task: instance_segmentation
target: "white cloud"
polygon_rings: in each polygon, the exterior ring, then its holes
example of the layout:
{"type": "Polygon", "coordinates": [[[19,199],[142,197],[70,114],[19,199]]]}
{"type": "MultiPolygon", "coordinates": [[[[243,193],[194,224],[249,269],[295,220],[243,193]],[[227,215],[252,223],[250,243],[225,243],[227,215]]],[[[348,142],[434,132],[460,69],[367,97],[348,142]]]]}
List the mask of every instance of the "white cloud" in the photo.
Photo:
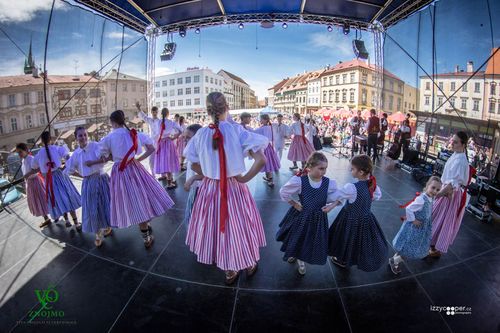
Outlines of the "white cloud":
{"type": "MultiPolygon", "coordinates": [[[[325,51],[341,60],[346,60],[354,58],[354,54],[352,46],[352,41],[355,37],[351,34],[347,36],[335,30],[332,32],[319,32],[310,34],[309,39],[309,44],[311,47],[319,49],[321,51],[325,51]]],[[[365,33],[363,36],[363,40],[365,41],[365,45],[370,55],[373,55],[373,38],[371,34],[365,33]]]]}
{"type": "MultiPolygon", "coordinates": [[[[24,22],[31,20],[38,11],[50,10],[52,5],[52,0],[23,0],[19,1],[5,0],[0,0],[0,23],[7,23],[11,22],[15,23],[24,22]]],[[[57,0],[55,4],[55,9],[63,9],[63,3],[57,0]]]]}
{"type": "Polygon", "coordinates": [[[159,76],[168,75],[174,73],[174,72],[175,71],[170,68],[161,66],[157,66],[156,68],[155,66],[155,76],[159,76]]]}
{"type": "Polygon", "coordinates": [[[259,100],[263,100],[266,97],[268,97],[268,89],[272,87],[275,84],[281,80],[279,79],[271,79],[270,77],[269,81],[262,81],[249,79],[245,79],[245,81],[249,84],[251,89],[255,91],[255,93],[259,100]]]}
{"type": "MultiPolygon", "coordinates": [[[[120,32],[111,32],[106,34],[106,37],[112,39],[120,39],[120,41],[122,37],[122,33],[120,32]]],[[[130,38],[133,36],[129,34],[127,34],[129,33],[124,33],[124,39],[130,38]]]]}

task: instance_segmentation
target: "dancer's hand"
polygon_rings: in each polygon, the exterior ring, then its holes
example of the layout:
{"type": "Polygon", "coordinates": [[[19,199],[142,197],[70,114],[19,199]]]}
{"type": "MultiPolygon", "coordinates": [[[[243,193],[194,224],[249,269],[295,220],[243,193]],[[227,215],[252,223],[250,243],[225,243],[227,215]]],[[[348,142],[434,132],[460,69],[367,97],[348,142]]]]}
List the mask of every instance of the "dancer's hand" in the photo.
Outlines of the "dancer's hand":
{"type": "Polygon", "coordinates": [[[248,180],[246,176],[247,175],[240,175],[242,174],[235,176],[235,178],[238,182],[243,183],[244,183],[248,182],[248,180]]]}
{"type": "Polygon", "coordinates": [[[89,160],[85,162],[85,165],[88,167],[90,167],[94,165],[96,163],[93,161],[89,160]]]}
{"type": "Polygon", "coordinates": [[[297,211],[301,212],[303,209],[302,205],[300,205],[302,204],[298,202],[294,202],[293,206],[297,211]]]}
{"type": "Polygon", "coordinates": [[[339,201],[335,201],[335,202],[330,203],[326,205],[323,208],[322,206],[322,211],[326,213],[328,213],[333,209],[341,203],[339,201]]]}
{"type": "Polygon", "coordinates": [[[422,222],[416,219],[413,221],[413,225],[418,228],[421,227],[422,223],[422,222]]]}
{"type": "Polygon", "coordinates": [[[184,184],[184,190],[186,191],[190,191],[191,186],[193,182],[191,178],[187,180],[186,181],[184,184]]]}

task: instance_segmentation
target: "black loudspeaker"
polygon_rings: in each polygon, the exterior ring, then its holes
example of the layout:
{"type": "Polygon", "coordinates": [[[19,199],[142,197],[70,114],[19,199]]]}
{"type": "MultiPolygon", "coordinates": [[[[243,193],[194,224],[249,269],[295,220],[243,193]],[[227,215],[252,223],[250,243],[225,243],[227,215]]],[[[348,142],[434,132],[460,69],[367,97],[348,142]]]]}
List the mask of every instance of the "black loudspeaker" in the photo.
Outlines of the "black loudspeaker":
{"type": "Polygon", "coordinates": [[[366,59],[368,59],[369,54],[365,47],[364,41],[355,39],[354,41],[353,39],[353,50],[357,58],[366,59]]]}
{"type": "Polygon", "coordinates": [[[416,164],[418,161],[418,155],[419,155],[418,151],[410,149],[407,149],[403,154],[403,163],[413,165],[411,164],[416,164]]]}
{"type": "Polygon", "coordinates": [[[332,146],[333,142],[333,138],[331,137],[323,137],[323,145],[326,146],[332,146]]]}

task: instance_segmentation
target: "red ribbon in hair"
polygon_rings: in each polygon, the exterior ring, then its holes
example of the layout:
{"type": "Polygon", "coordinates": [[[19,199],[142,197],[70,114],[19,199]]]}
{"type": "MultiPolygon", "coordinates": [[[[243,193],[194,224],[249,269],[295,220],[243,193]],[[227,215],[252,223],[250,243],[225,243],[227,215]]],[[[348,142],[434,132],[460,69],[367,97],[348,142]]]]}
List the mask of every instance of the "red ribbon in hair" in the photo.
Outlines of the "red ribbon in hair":
{"type": "Polygon", "coordinates": [[[132,146],[128,151],[122,160],[119,166],[119,171],[123,171],[126,167],[129,162],[128,159],[132,152],[136,152],[138,148],[138,141],[137,132],[134,128],[130,130],[130,134],[132,141],[132,146]]]}
{"type": "Polygon", "coordinates": [[[53,181],[52,168],[55,168],[55,163],[50,161],[46,164],[48,168],[46,183],[46,201],[49,202],[49,192],[50,194],[50,202],[52,206],[53,209],[55,205],[55,197],[53,185],[53,181]]]}
{"type": "Polygon", "coordinates": [[[295,174],[296,176],[300,177],[304,175],[308,175],[308,170],[307,168],[303,168],[303,169],[295,174]]]}
{"type": "Polygon", "coordinates": [[[218,126],[214,124],[210,124],[208,127],[215,130],[212,139],[217,140],[219,153],[220,173],[220,229],[221,233],[225,233],[225,225],[228,218],[227,188],[227,180],[226,159],[224,147],[224,143],[223,136],[218,126]]]}
{"type": "Polygon", "coordinates": [[[162,121],[161,126],[161,128],[158,140],[157,141],[157,147],[156,154],[159,154],[161,146],[160,148],[160,142],[162,138],[162,136],[166,126],[165,127],[165,123],[166,122],[162,121]]]}
{"type": "Polygon", "coordinates": [[[369,180],[369,190],[371,198],[373,199],[373,195],[375,191],[377,186],[376,182],[376,178],[372,175],[370,175],[369,180]]]}
{"type": "Polygon", "coordinates": [[[302,138],[305,145],[306,143],[305,132],[304,128],[304,124],[301,122],[300,121],[301,126],[301,130],[302,138]]]}
{"type": "Polygon", "coordinates": [[[467,192],[467,188],[470,183],[473,176],[476,175],[476,169],[473,167],[469,165],[469,175],[467,184],[462,193],[460,205],[457,212],[457,217],[459,216],[461,211],[464,207],[466,202],[467,192]]]}
{"type": "MultiPolygon", "coordinates": [[[[421,194],[420,192],[416,192],[416,196],[414,198],[403,205],[400,205],[399,208],[405,208],[407,207],[416,200],[417,197],[421,194]]],[[[399,218],[402,220],[403,222],[406,218],[406,216],[403,216],[399,218]]]]}

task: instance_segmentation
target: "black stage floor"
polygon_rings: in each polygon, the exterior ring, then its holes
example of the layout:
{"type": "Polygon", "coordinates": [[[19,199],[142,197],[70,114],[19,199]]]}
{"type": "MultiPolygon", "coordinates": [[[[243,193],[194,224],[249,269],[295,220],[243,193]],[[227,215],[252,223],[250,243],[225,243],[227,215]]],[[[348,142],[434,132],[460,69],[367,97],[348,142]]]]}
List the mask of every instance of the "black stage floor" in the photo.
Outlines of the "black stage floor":
{"type": "MultiPolygon", "coordinates": [[[[500,224],[485,224],[466,214],[457,238],[448,253],[439,259],[427,259],[408,262],[399,276],[394,276],[387,265],[372,273],[366,273],[354,268],[343,270],[329,263],[323,266],[307,266],[307,275],[300,277],[295,266],[282,261],[279,245],[274,239],[278,224],[289,206],[279,199],[279,188],[291,175],[286,161],[273,189],[268,188],[259,175],[249,185],[262,215],[268,243],[261,251],[261,259],[258,273],[248,280],[243,274],[233,287],[226,287],[223,282],[223,273],[213,266],[198,264],[184,243],[186,230],[182,222],[187,193],[180,187],[170,193],[176,204],[175,208],[152,222],[156,241],[152,249],[145,251],[137,228],[118,230],[98,250],[93,246],[94,235],[77,233],[58,223],[40,231],[37,225],[40,221],[29,215],[25,198],[0,214],[0,332],[248,332],[286,331],[294,332],[498,332],[500,327],[500,224]],[[471,313],[454,315],[436,311],[431,306],[466,306],[471,313]],[[49,306],[28,324],[31,315],[45,304],[49,306]]],[[[412,198],[421,187],[407,174],[398,169],[388,172],[378,167],[375,172],[384,197],[373,205],[373,209],[389,242],[393,239],[401,224],[398,205],[412,198]]],[[[351,180],[348,160],[329,156],[328,176],[335,178],[340,185],[351,180]]],[[[330,214],[330,223],[338,212],[338,208],[330,214]]],[[[181,186],[185,178],[182,174],[178,179],[181,186]]]]}

